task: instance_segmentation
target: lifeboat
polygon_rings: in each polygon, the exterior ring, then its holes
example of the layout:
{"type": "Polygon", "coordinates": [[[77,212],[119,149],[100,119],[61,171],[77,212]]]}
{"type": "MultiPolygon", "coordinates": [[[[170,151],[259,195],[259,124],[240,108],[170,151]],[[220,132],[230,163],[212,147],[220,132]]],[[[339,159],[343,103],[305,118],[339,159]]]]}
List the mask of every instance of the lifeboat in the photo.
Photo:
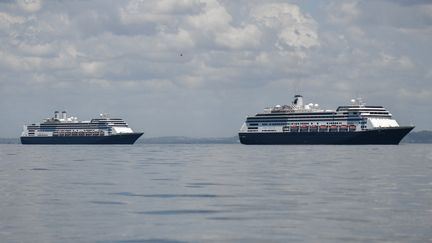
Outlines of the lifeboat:
{"type": "Polygon", "coordinates": [[[319,127],[319,131],[323,132],[327,132],[328,130],[328,126],[326,125],[320,125],[319,127]]]}
{"type": "Polygon", "coordinates": [[[328,128],[331,128],[328,130],[335,132],[333,131],[337,131],[338,130],[338,126],[334,125],[332,125],[328,128]]]}
{"type": "Polygon", "coordinates": [[[297,132],[298,130],[298,126],[296,125],[291,125],[290,127],[290,131],[297,132]]]}
{"type": "Polygon", "coordinates": [[[307,125],[301,125],[300,127],[300,131],[304,131],[302,132],[307,131],[308,131],[309,126],[307,125]]]}
{"type": "Polygon", "coordinates": [[[317,131],[318,130],[318,126],[316,125],[311,125],[310,127],[310,131],[317,131]]]}
{"type": "Polygon", "coordinates": [[[340,127],[340,131],[346,132],[347,130],[348,132],[348,126],[346,125],[341,125],[340,127]]]}

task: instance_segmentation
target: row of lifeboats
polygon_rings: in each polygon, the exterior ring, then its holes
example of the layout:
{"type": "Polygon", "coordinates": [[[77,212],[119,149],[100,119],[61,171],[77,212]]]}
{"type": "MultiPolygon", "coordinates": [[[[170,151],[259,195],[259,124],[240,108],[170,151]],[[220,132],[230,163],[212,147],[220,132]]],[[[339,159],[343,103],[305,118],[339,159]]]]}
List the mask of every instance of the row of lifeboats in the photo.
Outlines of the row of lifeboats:
{"type": "Polygon", "coordinates": [[[59,132],[55,131],[57,132],[53,132],[53,136],[103,136],[105,135],[103,131],[78,131],[80,132],[72,131],[73,132],[69,131],[59,132]]]}
{"type": "Polygon", "coordinates": [[[342,128],[349,129],[347,128],[355,129],[356,127],[356,125],[318,125],[298,125],[292,124],[294,125],[288,126],[285,127],[296,128],[322,128],[320,129],[332,128],[336,129],[337,128],[342,128]]]}
{"type": "Polygon", "coordinates": [[[356,129],[356,125],[351,124],[353,125],[298,125],[284,126],[283,129],[285,131],[296,131],[300,130],[301,131],[355,131],[356,129]]]}

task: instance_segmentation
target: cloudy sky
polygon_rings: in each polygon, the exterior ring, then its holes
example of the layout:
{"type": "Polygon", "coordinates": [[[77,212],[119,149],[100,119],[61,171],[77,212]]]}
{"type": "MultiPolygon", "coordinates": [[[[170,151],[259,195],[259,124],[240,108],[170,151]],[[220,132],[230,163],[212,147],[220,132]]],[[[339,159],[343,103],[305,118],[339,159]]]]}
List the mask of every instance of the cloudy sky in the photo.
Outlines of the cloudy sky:
{"type": "Polygon", "coordinates": [[[254,114],[271,105],[290,103],[294,94],[302,93],[307,102],[319,103],[321,107],[334,109],[359,95],[370,105],[385,105],[401,124],[416,124],[416,130],[432,129],[432,1],[406,0],[326,1],[306,0],[299,1],[221,0],[162,0],[98,1],[70,0],[58,1],[24,0],[20,1],[2,0],[0,4],[0,137],[19,137],[23,123],[37,122],[51,115],[54,110],[66,110],[71,114],[87,120],[103,112],[123,118],[136,130],[144,131],[147,137],[162,136],[221,137],[235,135],[248,114],[254,114]]]}

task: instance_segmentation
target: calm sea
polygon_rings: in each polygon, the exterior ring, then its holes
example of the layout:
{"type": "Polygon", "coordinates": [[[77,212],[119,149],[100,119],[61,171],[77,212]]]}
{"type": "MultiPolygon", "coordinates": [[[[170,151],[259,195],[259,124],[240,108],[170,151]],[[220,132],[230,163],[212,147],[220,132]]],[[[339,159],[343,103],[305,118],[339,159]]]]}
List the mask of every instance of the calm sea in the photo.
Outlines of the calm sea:
{"type": "Polygon", "coordinates": [[[0,146],[0,242],[130,242],[182,243],[187,242],[432,242],[432,145],[368,146],[245,146],[236,144],[224,145],[156,145],[140,144],[129,146],[28,146],[10,144],[0,146]]]}

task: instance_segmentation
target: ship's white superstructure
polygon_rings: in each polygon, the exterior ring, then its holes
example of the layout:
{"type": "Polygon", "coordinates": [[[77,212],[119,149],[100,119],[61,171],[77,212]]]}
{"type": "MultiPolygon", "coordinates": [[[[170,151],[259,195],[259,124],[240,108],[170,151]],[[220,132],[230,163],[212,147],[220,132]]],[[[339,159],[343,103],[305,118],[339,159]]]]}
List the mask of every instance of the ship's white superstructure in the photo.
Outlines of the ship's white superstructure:
{"type": "Polygon", "coordinates": [[[299,132],[347,132],[364,131],[373,129],[384,128],[399,127],[397,121],[393,119],[391,113],[381,106],[368,106],[360,99],[352,99],[350,105],[340,106],[335,110],[327,110],[321,109],[319,105],[314,103],[304,104],[302,95],[296,95],[291,105],[279,105],[269,108],[265,108],[263,113],[259,113],[254,116],[249,116],[240,129],[240,133],[276,133],[299,132]]]}
{"type": "Polygon", "coordinates": [[[123,119],[117,118],[111,118],[105,114],[101,114],[99,118],[92,119],[91,121],[79,121],[77,117],[72,116],[68,117],[66,111],[61,112],[55,111],[54,113],[54,117],[45,119],[41,124],[32,124],[24,125],[21,137],[63,137],[86,136],[106,136],[122,134],[133,134],[133,131],[123,119]]]}

